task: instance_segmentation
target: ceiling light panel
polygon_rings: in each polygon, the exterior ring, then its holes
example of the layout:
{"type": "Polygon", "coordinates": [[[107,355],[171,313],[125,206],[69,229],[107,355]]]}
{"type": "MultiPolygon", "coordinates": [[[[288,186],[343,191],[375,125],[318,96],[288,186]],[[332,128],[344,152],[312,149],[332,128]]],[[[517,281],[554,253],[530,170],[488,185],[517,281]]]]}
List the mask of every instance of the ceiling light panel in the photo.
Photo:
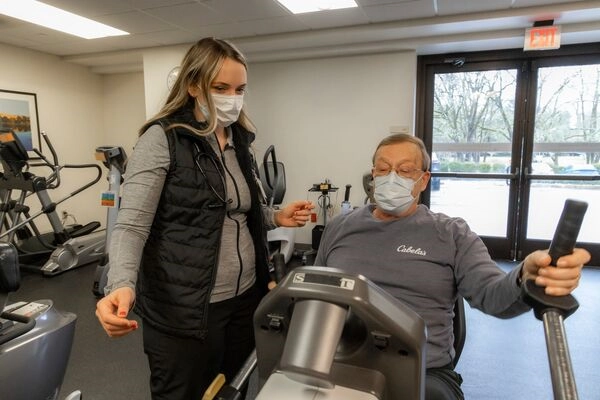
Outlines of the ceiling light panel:
{"type": "Polygon", "coordinates": [[[355,0],[276,0],[293,13],[296,14],[323,11],[328,11],[338,9],[357,7],[355,0]]]}
{"type": "Polygon", "coordinates": [[[128,32],[123,31],[98,22],[46,4],[33,0],[0,0],[0,13],[8,16],[48,28],[66,33],[87,39],[92,39],[110,36],[128,35],[128,32]]]}

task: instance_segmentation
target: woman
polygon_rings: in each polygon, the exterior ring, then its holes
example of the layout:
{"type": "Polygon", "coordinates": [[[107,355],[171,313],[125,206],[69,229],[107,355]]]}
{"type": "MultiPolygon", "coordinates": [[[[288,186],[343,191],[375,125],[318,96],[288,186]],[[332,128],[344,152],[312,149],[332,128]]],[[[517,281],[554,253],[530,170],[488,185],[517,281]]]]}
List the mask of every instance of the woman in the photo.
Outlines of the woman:
{"type": "Polygon", "coordinates": [[[97,303],[96,315],[110,337],[123,336],[138,328],[137,321],[126,319],[135,299],[135,310],[143,322],[143,341],[151,372],[151,390],[153,399],[200,399],[213,378],[221,371],[230,380],[254,347],[252,315],[260,299],[268,290],[269,277],[266,244],[266,230],[281,226],[304,226],[314,205],[307,201],[297,201],[278,211],[266,207],[250,146],[254,138],[254,127],[243,110],[243,97],[247,83],[247,65],[241,53],[227,41],[206,37],[193,45],[183,59],[179,75],[161,111],[141,128],[140,137],[129,160],[118,220],[111,239],[107,295],[97,303]]]}

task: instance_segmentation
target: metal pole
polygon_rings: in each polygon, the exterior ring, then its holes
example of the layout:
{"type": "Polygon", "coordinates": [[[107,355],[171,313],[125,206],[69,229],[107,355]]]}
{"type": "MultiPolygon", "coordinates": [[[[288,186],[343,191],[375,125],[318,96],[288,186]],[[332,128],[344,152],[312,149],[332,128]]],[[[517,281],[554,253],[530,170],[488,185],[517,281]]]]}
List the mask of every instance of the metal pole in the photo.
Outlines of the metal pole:
{"type": "Polygon", "coordinates": [[[250,376],[256,367],[257,361],[256,349],[255,348],[248,357],[246,361],[231,382],[231,386],[239,391],[243,384],[247,382],[250,376]]]}
{"type": "Polygon", "coordinates": [[[553,310],[548,310],[543,315],[543,320],[547,349],[555,400],[578,400],[577,390],[565,332],[563,318],[560,312],[553,310]]]}

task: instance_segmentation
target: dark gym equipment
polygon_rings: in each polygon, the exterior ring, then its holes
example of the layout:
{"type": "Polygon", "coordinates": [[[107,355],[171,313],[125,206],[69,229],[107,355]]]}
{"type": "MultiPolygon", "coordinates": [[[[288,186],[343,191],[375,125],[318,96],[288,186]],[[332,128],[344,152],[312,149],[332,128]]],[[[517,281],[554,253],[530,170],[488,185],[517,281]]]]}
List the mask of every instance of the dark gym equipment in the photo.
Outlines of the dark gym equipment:
{"type": "Polygon", "coordinates": [[[311,232],[311,249],[304,251],[297,251],[297,255],[301,257],[302,265],[306,265],[309,263],[309,259],[316,256],[325,227],[327,220],[328,209],[331,207],[330,193],[336,192],[339,189],[331,183],[327,178],[325,181],[317,184],[313,184],[311,188],[308,189],[309,192],[319,192],[321,193],[317,199],[317,204],[321,210],[322,218],[322,224],[318,224],[314,226],[311,232]]]}
{"type": "Polygon", "coordinates": [[[284,280],[263,299],[255,314],[255,331],[257,348],[259,383],[262,387],[257,399],[308,399],[325,389],[331,398],[358,399],[421,399],[424,387],[426,331],[424,322],[415,312],[386,292],[363,277],[350,275],[338,269],[319,267],[301,267],[291,271],[284,280]]]}
{"type": "MultiPolygon", "coordinates": [[[[370,365],[379,371],[380,366],[374,367],[368,360],[379,357],[380,352],[385,351],[376,346],[390,341],[389,329],[375,329],[372,319],[379,319],[379,313],[384,312],[393,318],[398,317],[392,309],[400,304],[401,310],[396,312],[406,312],[406,306],[383,291],[365,279],[348,275],[336,269],[315,267],[293,269],[284,280],[285,266],[281,258],[276,258],[276,278],[280,282],[277,288],[267,295],[255,313],[255,331],[257,347],[231,382],[226,383],[223,376],[216,380],[203,399],[237,400],[242,398],[240,390],[246,383],[258,364],[260,386],[265,384],[271,373],[275,376],[274,382],[262,390],[257,399],[301,399],[293,396],[297,387],[288,392],[278,392],[282,388],[297,385],[284,376],[297,374],[300,381],[329,387],[329,383],[319,382],[325,375],[293,366],[281,367],[284,349],[296,359],[304,360],[314,357],[312,362],[321,365],[323,354],[328,354],[325,364],[330,363],[331,355],[335,353],[329,372],[337,374],[335,379],[342,379],[339,375],[358,373],[365,374],[352,381],[365,384],[359,389],[367,391],[352,394],[342,385],[352,385],[345,379],[337,383],[342,386],[338,395],[345,400],[354,399],[392,399],[384,395],[386,382],[367,378],[378,374],[367,371],[370,365]],[[343,323],[342,335],[337,342],[333,336],[332,342],[324,342],[333,321],[329,303],[342,304],[355,301],[361,305],[350,306],[343,323]],[[350,281],[355,282],[358,278],[361,289],[350,289],[350,281]],[[350,367],[345,366],[349,358],[357,363],[350,367]],[[369,338],[369,333],[378,332],[383,335],[369,338]],[[378,391],[378,397],[367,397],[374,391],[378,391]],[[363,323],[366,313],[372,318],[363,323]],[[357,307],[365,310],[354,313],[357,307]],[[344,286],[342,290],[338,289],[338,285],[344,286]],[[296,308],[297,303],[305,304],[296,308]],[[292,320],[296,321],[292,327],[292,320]]],[[[455,365],[458,361],[465,341],[466,329],[464,302],[460,296],[455,305],[454,329],[455,365]]],[[[411,321],[401,318],[396,321],[406,324],[404,328],[408,326],[414,327],[414,312],[408,311],[411,321]]],[[[426,360],[422,359],[416,364],[411,364],[413,375],[423,367],[426,360]]],[[[395,355],[389,355],[391,364],[399,368],[406,365],[391,360],[395,355]]],[[[304,388],[309,393],[315,395],[319,388],[304,388]]],[[[410,399],[421,398],[421,388],[414,397],[400,397],[410,399]]],[[[410,357],[401,352],[404,363],[410,357]]],[[[334,307],[333,314],[345,312],[334,307]]],[[[404,336],[401,340],[415,340],[404,336]]]]}
{"type": "Polygon", "coordinates": [[[72,165],[72,164],[59,165],[55,151],[47,135],[42,131],[42,135],[53,157],[52,162],[36,149],[32,149],[40,158],[36,161],[30,159],[17,135],[10,131],[0,134],[0,161],[4,169],[0,176],[0,193],[2,197],[0,207],[1,238],[7,237],[6,241],[13,244],[18,251],[22,267],[35,270],[49,276],[96,261],[102,256],[104,245],[104,236],[95,230],[101,225],[97,221],[82,225],[64,227],[56,211],[57,205],[69,199],[98,182],[101,176],[101,168],[95,164],[72,165]],[[60,171],[64,168],[95,168],[98,173],[94,179],[58,201],[52,201],[48,192],[49,189],[54,189],[60,185],[60,171]],[[42,234],[32,220],[43,214],[46,216],[52,228],[52,232],[42,234]],[[32,194],[36,195],[41,205],[41,210],[33,215],[29,213],[30,208],[25,204],[26,198],[32,194]],[[30,167],[49,167],[53,173],[46,177],[38,176],[28,171],[30,167]]]}
{"type": "MultiPolygon", "coordinates": [[[[285,167],[283,163],[277,160],[274,146],[270,145],[266,151],[263,158],[263,163],[259,169],[260,178],[267,202],[271,206],[277,208],[282,204],[286,189],[285,167]]],[[[287,227],[279,227],[267,232],[267,239],[269,246],[269,256],[272,258],[274,254],[279,253],[284,254],[285,263],[289,262],[293,254],[295,243],[295,228],[287,227]]]]}
{"type": "Polygon", "coordinates": [[[346,214],[353,210],[349,199],[350,195],[350,190],[352,186],[350,184],[346,184],[345,189],[344,196],[344,200],[341,205],[341,212],[342,214],[346,214]]]}
{"type": "Polygon", "coordinates": [[[364,173],[362,177],[362,180],[363,188],[365,192],[366,196],[364,202],[364,204],[375,203],[374,196],[373,178],[372,174],[369,170],[368,172],[364,173]]]}
{"type": "MultiPolygon", "coordinates": [[[[0,310],[4,310],[0,315],[0,397],[4,400],[16,400],[57,399],[66,369],[71,350],[75,328],[76,318],[74,314],[57,310],[51,300],[38,300],[31,302],[8,303],[8,293],[18,290],[20,283],[20,272],[17,251],[11,243],[0,243],[0,310]]],[[[78,390],[67,397],[72,400],[81,398],[78,390]]]]}
{"type": "MultiPolygon", "coordinates": [[[[524,300],[533,308],[536,318],[543,321],[550,369],[555,400],[576,400],[578,397],[564,325],[564,320],[576,311],[579,305],[577,301],[572,295],[562,296],[550,296],[545,294],[543,287],[538,287],[534,281],[525,281],[522,286],[524,300]]],[[[559,222],[549,249],[549,253],[552,259],[551,265],[556,266],[557,258],[572,253],[587,207],[587,203],[569,199],[565,203],[559,222]]]]}
{"type": "MultiPolygon", "coordinates": [[[[318,267],[302,267],[294,270],[263,299],[255,314],[256,353],[250,357],[257,359],[260,391],[256,400],[270,400],[274,399],[301,400],[313,398],[326,389],[329,398],[358,399],[422,399],[424,362],[421,356],[421,365],[410,357],[418,353],[419,336],[425,343],[425,333],[419,328],[413,331],[405,331],[419,325],[419,317],[404,308],[402,304],[363,278],[347,275],[340,270],[318,267]],[[388,361],[394,368],[387,379],[386,358],[392,354],[402,354],[403,360],[388,361]],[[385,316],[392,316],[392,321],[387,321],[385,316]],[[390,348],[390,354],[380,354],[390,348]],[[401,326],[393,326],[399,320],[401,326]],[[398,389],[402,385],[409,386],[398,389]]],[[[537,318],[543,320],[555,400],[578,399],[562,320],[572,314],[579,305],[572,296],[546,296],[543,289],[529,281],[523,283],[523,297],[532,307],[537,318]]],[[[549,251],[554,266],[559,257],[572,252],[588,203],[567,200],[549,251]]],[[[461,354],[465,331],[463,299],[459,298],[455,307],[455,366],[461,354]]],[[[236,379],[247,379],[255,364],[250,358],[236,379]]],[[[239,394],[229,386],[218,399],[238,399],[239,394]]]]}
{"type": "Polygon", "coordinates": [[[125,169],[127,158],[126,154],[123,148],[118,146],[102,146],[97,148],[95,154],[97,160],[103,162],[104,166],[109,170],[108,178],[109,184],[109,190],[105,193],[107,198],[103,200],[108,208],[105,237],[105,250],[102,258],[96,269],[92,290],[96,297],[104,297],[104,289],[107,283],[107,276],[109,268],[109,251],[110,239],[117,219],[120,200],[120,187],[125,169]]]}

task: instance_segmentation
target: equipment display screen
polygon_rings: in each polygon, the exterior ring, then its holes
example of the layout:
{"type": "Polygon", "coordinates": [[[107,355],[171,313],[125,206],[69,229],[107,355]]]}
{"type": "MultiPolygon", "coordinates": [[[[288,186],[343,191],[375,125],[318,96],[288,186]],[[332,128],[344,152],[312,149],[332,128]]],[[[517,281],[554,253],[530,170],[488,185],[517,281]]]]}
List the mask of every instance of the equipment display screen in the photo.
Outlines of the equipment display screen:
{"type": "Polygon", "coordinates": [[[293,279],[293,283],[310,283],[338,287],[343,289],[354,290],[355,280],[351,279],[337,276],[320,274],[302,273],[295,273],[293,279]]]}

